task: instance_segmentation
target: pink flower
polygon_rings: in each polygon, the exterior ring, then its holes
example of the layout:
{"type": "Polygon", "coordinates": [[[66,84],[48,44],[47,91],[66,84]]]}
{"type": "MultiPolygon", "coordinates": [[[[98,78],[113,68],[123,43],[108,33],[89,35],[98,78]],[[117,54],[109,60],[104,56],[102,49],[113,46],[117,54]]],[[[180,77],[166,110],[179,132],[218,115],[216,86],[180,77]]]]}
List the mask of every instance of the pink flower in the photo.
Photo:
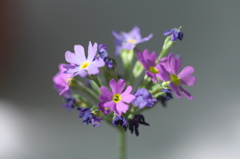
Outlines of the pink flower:
{"type": "Polygon", "coordinates": [[[114,111],[114,112],[117,116],[121,116],[122,113],[126,113],[129,107],[130,106],[125,103],[129,103],[136,98],[135,97],[135,96],[129,93],[132,91],[132,86],[128,86],[124,92],[123,91],[125,87],[125,82],[123,79],[119,79],[117,83],[114,78],[109,83],[109,84],[111,88],[112,92],[107,89],[109,88],[102,86],[104,87],[100,87],[100,90],[102,93],[99,97],[101,101],[99,104],[99,108],[106,114],[110,112],[110,111],[114,111]]]}
{"type": "Polygon", "coordinates": [[[175,58],[174,54],[172,53],[168,56],[167,60],[167,64],[165,66],[163,65],[160,66],[161,70],[160,71],[161,76],[160,79],[162,79],[164,81],[171,81],[169,85],[175,94],[178,99],[182,98],[181,92],[187,99],[193,100],[194,98],[189,92],[182,88],[181,84],[192,86],[194,85],[196,81],[196,77],[191,75],[194,71],[194,68],[190,66],[188,66],[184,67],[182,71],[179,74],[178,72],[181,66],[181,59],[179,58],[175,58]]]}
{"type": "Polygon", "coordinates": [[[158,82],[157,77],[159,78],[161,77],[160,73],[159,69],[160,71],[160,64],[166,65],[166,58],[161,58],[163,59],[159,62],[161,63],[156,64],[156,62],[157,56],[155,52],[153,52],[150,54],[148,50],[144,50],[143,53],[139,52],[137,52],[138,58],[138,59],[142,64],[143,66],[146,70],[146,72],[145,72],[147,76],[151,78],[153,82],[158,82]]]}
{"type": "Polygon", "coordinates": [[[69,83],[71,80],[71,76],[74,74],[66,74],[63,72],[67,70],[63,67],[66,64],[59,64],[59,72],[53,77],[53,81],[55,85],[54,86],[55,89],[60,92],[59,95],[65,95],[65,96],[69,94],[69,83]]]}

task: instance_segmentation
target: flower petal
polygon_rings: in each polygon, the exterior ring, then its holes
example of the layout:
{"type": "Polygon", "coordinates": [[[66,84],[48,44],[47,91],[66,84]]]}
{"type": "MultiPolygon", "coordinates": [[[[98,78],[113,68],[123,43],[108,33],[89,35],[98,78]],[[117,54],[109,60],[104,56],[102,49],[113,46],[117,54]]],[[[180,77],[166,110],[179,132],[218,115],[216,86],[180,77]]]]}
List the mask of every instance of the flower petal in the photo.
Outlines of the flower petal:
{"type": "Polygon", "coordinates": [[[112,79],[109,83],[110,86],[113,93],[113,94],[117,94],[116,93],[117,88],[116,87],[117,83],[115,79],[112,79]]]}
{"type": "Polygon", "coordinates": [[[171,30],[166,30],[163,35],[166,36],[172,34],[173,30],[174,29],[169,29],[171,30]]]}
{"type": "Polygon", "coordinates": [[[171,79],[170,78],[170,74],[162,64],[161,63],[160,68],[159,72],[161,72],[158,74],[158,78],[159,78],[164,81],[170,81],[171,79]]]}
{"type": "Polygon", "coordinates": [[[115,112],[117,116],[121,116],[122,113],[126,113],[129,108],[129,105],[125,104],[125,103],[120,101],[120,102],[116,104],[116,108],[115,112]]]}
{"type": "Polygon", "coordinates": [[[69,51],[66,51],[65,54],[65,58],[67,62],[72,63],[79,65],[80,65],[81,61],[78,55],[75,54],[69,51]]]}
{"type": "Polygon", "coordinates": [[[97,43],[94,43],[93,47],[91,42],[89,42],[88,51],[88,55],[87,60],[90,62],[92,62],[97,52],[97,45],[98,47],[97,43]]]}
{"type": "Polygon", "coordinates": [[[83,78],[87,76],[87,71],[84,69],[80,69],[78,72],[79,75],[83,78]]]}
{"type": "Polygon", "coordinates": [[[119,79],[116,87],[116,93],[121,94],[124,88],[125,88],[125,84],[126,84],[124,80],[123,79],[119,79]]]}
{"type": "Polygon", "coordinates": [[[80,61],[81,64],[83,62],[86,61],[85,52],[83,46],[79,45],[75,45],[74,48],[75,53],[78,57],[80,61]]]}
{"type": "Polygon", "coordinates": [[[108,102],[107,102],[102,105],[106,108],[110,108],[111,111],[115,111],[116,109],[116,103],[112,101],[108,102]]]}
{"type": "Polygon", "coordinates": [[[112,99],[113,93],[110,91],[109,91],[107,87],[102,86],[101,88],[100,86],[100,90],[102,93],[99,97],[100,100],[103,101],[111,101],[112,99]]]}
{"type": "Polygon", "coordinates": [[[168,65],[170,69],[171,73],[176,75],[178,71],[179,67],[178,69],[178,63],[176,59],[175,58],[174,54],[172,53],[170,53],[168,57],[168,65]]]}
{"type": "Polygon", "coordinates": [[[136,97],[134,95],[130,94],[122,96],[122,101],[128,103],[132,102],[136,97]]]}
{"type": "Polygon", "coordinates": [[[182,96],[179,91],[179,89],[178,91],[179,86],[176,86],[172,81],[169,86],[170,86],[172,90],[175,94],[178,99],[181,99],[182,97],[182,96]]]}
{"type": "Polygon", "coordinates": [[[182,88],[184,87],[180,86],[179,87],[180,92],[181,91],[183,95],[185,95],[186,98],[190,100],[194,100],[194,98],[189,92],[182,88]]]}
{"type": "Polygon", "coordinates": [[[181,84],[184,84],[190,86],[194,85],[196,81],[196,77],[195,76],[191,76],[191,75],[194,71],[194,68],[190,66],[185,66],[187,67],[184,67],[182,71],[178,74],[178,78],[179,76],[181,80],[181,84]]]}
{"type": "Polygon", "coordinates": [[[143,42],[148,41],[153,37],[153,34],[149,34],[148,36],[142,39],[138,42],[138,44],[143,42]]]}

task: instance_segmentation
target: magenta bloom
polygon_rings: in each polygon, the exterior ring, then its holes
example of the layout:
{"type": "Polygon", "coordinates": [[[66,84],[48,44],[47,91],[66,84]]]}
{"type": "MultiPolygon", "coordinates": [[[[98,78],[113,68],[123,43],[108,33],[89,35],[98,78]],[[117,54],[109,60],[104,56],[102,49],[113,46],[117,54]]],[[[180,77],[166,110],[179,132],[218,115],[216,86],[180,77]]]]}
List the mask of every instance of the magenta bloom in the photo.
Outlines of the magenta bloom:
{"type": "Polygon", "coordinates": [[[139,52],[137,53],[138,57],[138,60],[141,62],[143,66],[147,71],[145,72],[148,77],[152,78],[153,83],[154,82],[157,82],[157,77],[160,78],[161,76],[159,71],[160,69],[160,65],[161,63],[165,65],[166,61],[165,59],[161,60],[159,64],[156,64],[156,62],[157,56],[155,52],[151,52],[153,53],[151,55],[148,50],[144,50],[143,53],[139,52]]]}
{"type": "Polygon", "coordinates": [[[135,97],[135,96],[129,93],[132,91],[132,86],[128,86],[124,92],[123,91],[125,87],[125,82],[123,79],[119,79],[117,83],[114,78],[109,83],[109,84],[111,88],[112,92],[107,89],[109,88],[102,86],[104,87],[100,87],[100,90],[102,93],[99,97],[101,101],[99,104],[99,108],[105,113],[109,113],[109,111],[107,110],[113,111],[117,116],[121,116],[122,113],[126,113],[129,107],[130,106],[125,103],[129,103],[136,98],[135,97]]]}
{"type": "Polygon", "coordinates": [[[120,34],[114,31],[112,31],[113,36],[117,39],[115,39],[116,50],[115,54],[117,55],[121,53],[121,50],[125,49],[129,50],[133,50],[137,44],[150,40],[152,38],[153,34],[149,34],[147,37],[143,38],[141,36],[141,32],[139,27],[137,26],[136,26],[132,28],[132,30],[128,33],[124,32],[120,32],[120,34]]]}
{"type": "Polygon", "coordinates": [[[74,48],[75,53],[68,51],[65,54],[65,58],[67,62],[75,64],[75,66],[69,65],[65,65],[64,68],[68,69],[63,73],[72,73],[74,74],[73,77],[77,75],[79,75],[82,77],[86,77],[88,74],[91,75],[100,73],[98,68],[104,66],[105,64],[103,60],[104,59],[99,58],[94,60],[94,58],[97,52],[97,43],[94,43],[93,47],[90,41],[89,43],[88,50],[88,56],[86,60],[84,49],[83,46],[79,45],[75,45],[74,48]]]}
{"type": "Polygon", "coordinates": [[[173,53],[170,53],[167,59],[167,64],[164,68],[164,65],[161,65],[161,71],[160,69],[161,79],[164,81],[171,81],[170,84],[170,86],[172,90],[175,94],[178,99],[182,98],[181,92],[187,98],[191,100],[195,99],[194,98],[191,94],[184,89],[183,88],[181,85],[182,84],[190,86],[192,86],[194,85],[196,81],[196,77],[191,75],[194,71],[194,68],[190,66],[188,66],[184,67],[182,71],[178,74],[178,72],[181,66],[181,59],[179,58],[175,58],[173,53]]]}
{"type": "Polygon", "coordinates": [[[68,96],[69,94],[68,89],[69,91],[69,85],[71,78],[72,74],[63,74],[65,73],[63,72],[67,70],[63,67],[65,64],[60,64],[59,67],[59,72],[53,77],[54,87],[56,90],[60,92],[59,95],[61,95],[68,96]]]}

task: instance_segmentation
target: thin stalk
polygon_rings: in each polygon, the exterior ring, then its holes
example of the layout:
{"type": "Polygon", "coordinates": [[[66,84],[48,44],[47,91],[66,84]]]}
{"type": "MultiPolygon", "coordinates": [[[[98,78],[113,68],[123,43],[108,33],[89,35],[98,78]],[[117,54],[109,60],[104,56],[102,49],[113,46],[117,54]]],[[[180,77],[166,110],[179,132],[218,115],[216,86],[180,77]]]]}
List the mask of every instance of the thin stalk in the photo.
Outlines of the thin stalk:
{"type": "Polygon", "coordinates": [[[119,158],[117,159],[127,159],[127,153],[126,149],[127,151],[126,144],[126,132],[121,128],[119,128],[118,131],[118,144],[119,154],[119,158]]]}

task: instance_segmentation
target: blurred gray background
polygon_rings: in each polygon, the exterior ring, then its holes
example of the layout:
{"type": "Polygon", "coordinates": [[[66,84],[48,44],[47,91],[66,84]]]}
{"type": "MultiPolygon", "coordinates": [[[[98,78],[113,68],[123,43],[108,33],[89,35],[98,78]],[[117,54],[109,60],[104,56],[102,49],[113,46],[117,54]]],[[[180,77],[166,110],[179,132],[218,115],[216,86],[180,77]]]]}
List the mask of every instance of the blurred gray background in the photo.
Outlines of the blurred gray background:
{"type": "Polygon", "coordinates": [[[195,67],[196,85],[192,87],[184,86],[196,98],[193,102],[186,99],[179,100],[175,98],[169,102],[167,109],[159,105],[144,113],[147,122],[150,123],[150,127],[140,126],[140,136],[131,135],[128,131],[128,154],[130,159],[240,159],[240,112],[239,83],[240,75],[239,71],[240,47],[239,42],[240,30],[240,0],[194,0],[122,1],[97,0],[93,1],[75,0],[66,1],[62,0],[1,0],[1,54],[0,93],[0,159],[91,159],[95,158],[106,159],[117,159],[116,136],[116,130],[102,122],[99,128],[84,125],[76,112],[68,113],[66,109],[60,108],[63,103],[62,99],[53,88],[52,78],[58,71],[58,64],[65,62],[64,55],[67,50],[73,51],[74,44],[82,44],[86,49],[89,41],[106,44],[112,56],[115,49],[113,42],[112,30],[129,32],[135,24],[141,28],[143,38],[152,32],[155,36],[148,42],[139,45],[140,50],[147,48],[151,51],[160,51],[164,40],[163,31],[182,25],[184,34],[184,40],[178,42],[170,51],[182,55],[182,66],[189,65],[195,67]]]}

